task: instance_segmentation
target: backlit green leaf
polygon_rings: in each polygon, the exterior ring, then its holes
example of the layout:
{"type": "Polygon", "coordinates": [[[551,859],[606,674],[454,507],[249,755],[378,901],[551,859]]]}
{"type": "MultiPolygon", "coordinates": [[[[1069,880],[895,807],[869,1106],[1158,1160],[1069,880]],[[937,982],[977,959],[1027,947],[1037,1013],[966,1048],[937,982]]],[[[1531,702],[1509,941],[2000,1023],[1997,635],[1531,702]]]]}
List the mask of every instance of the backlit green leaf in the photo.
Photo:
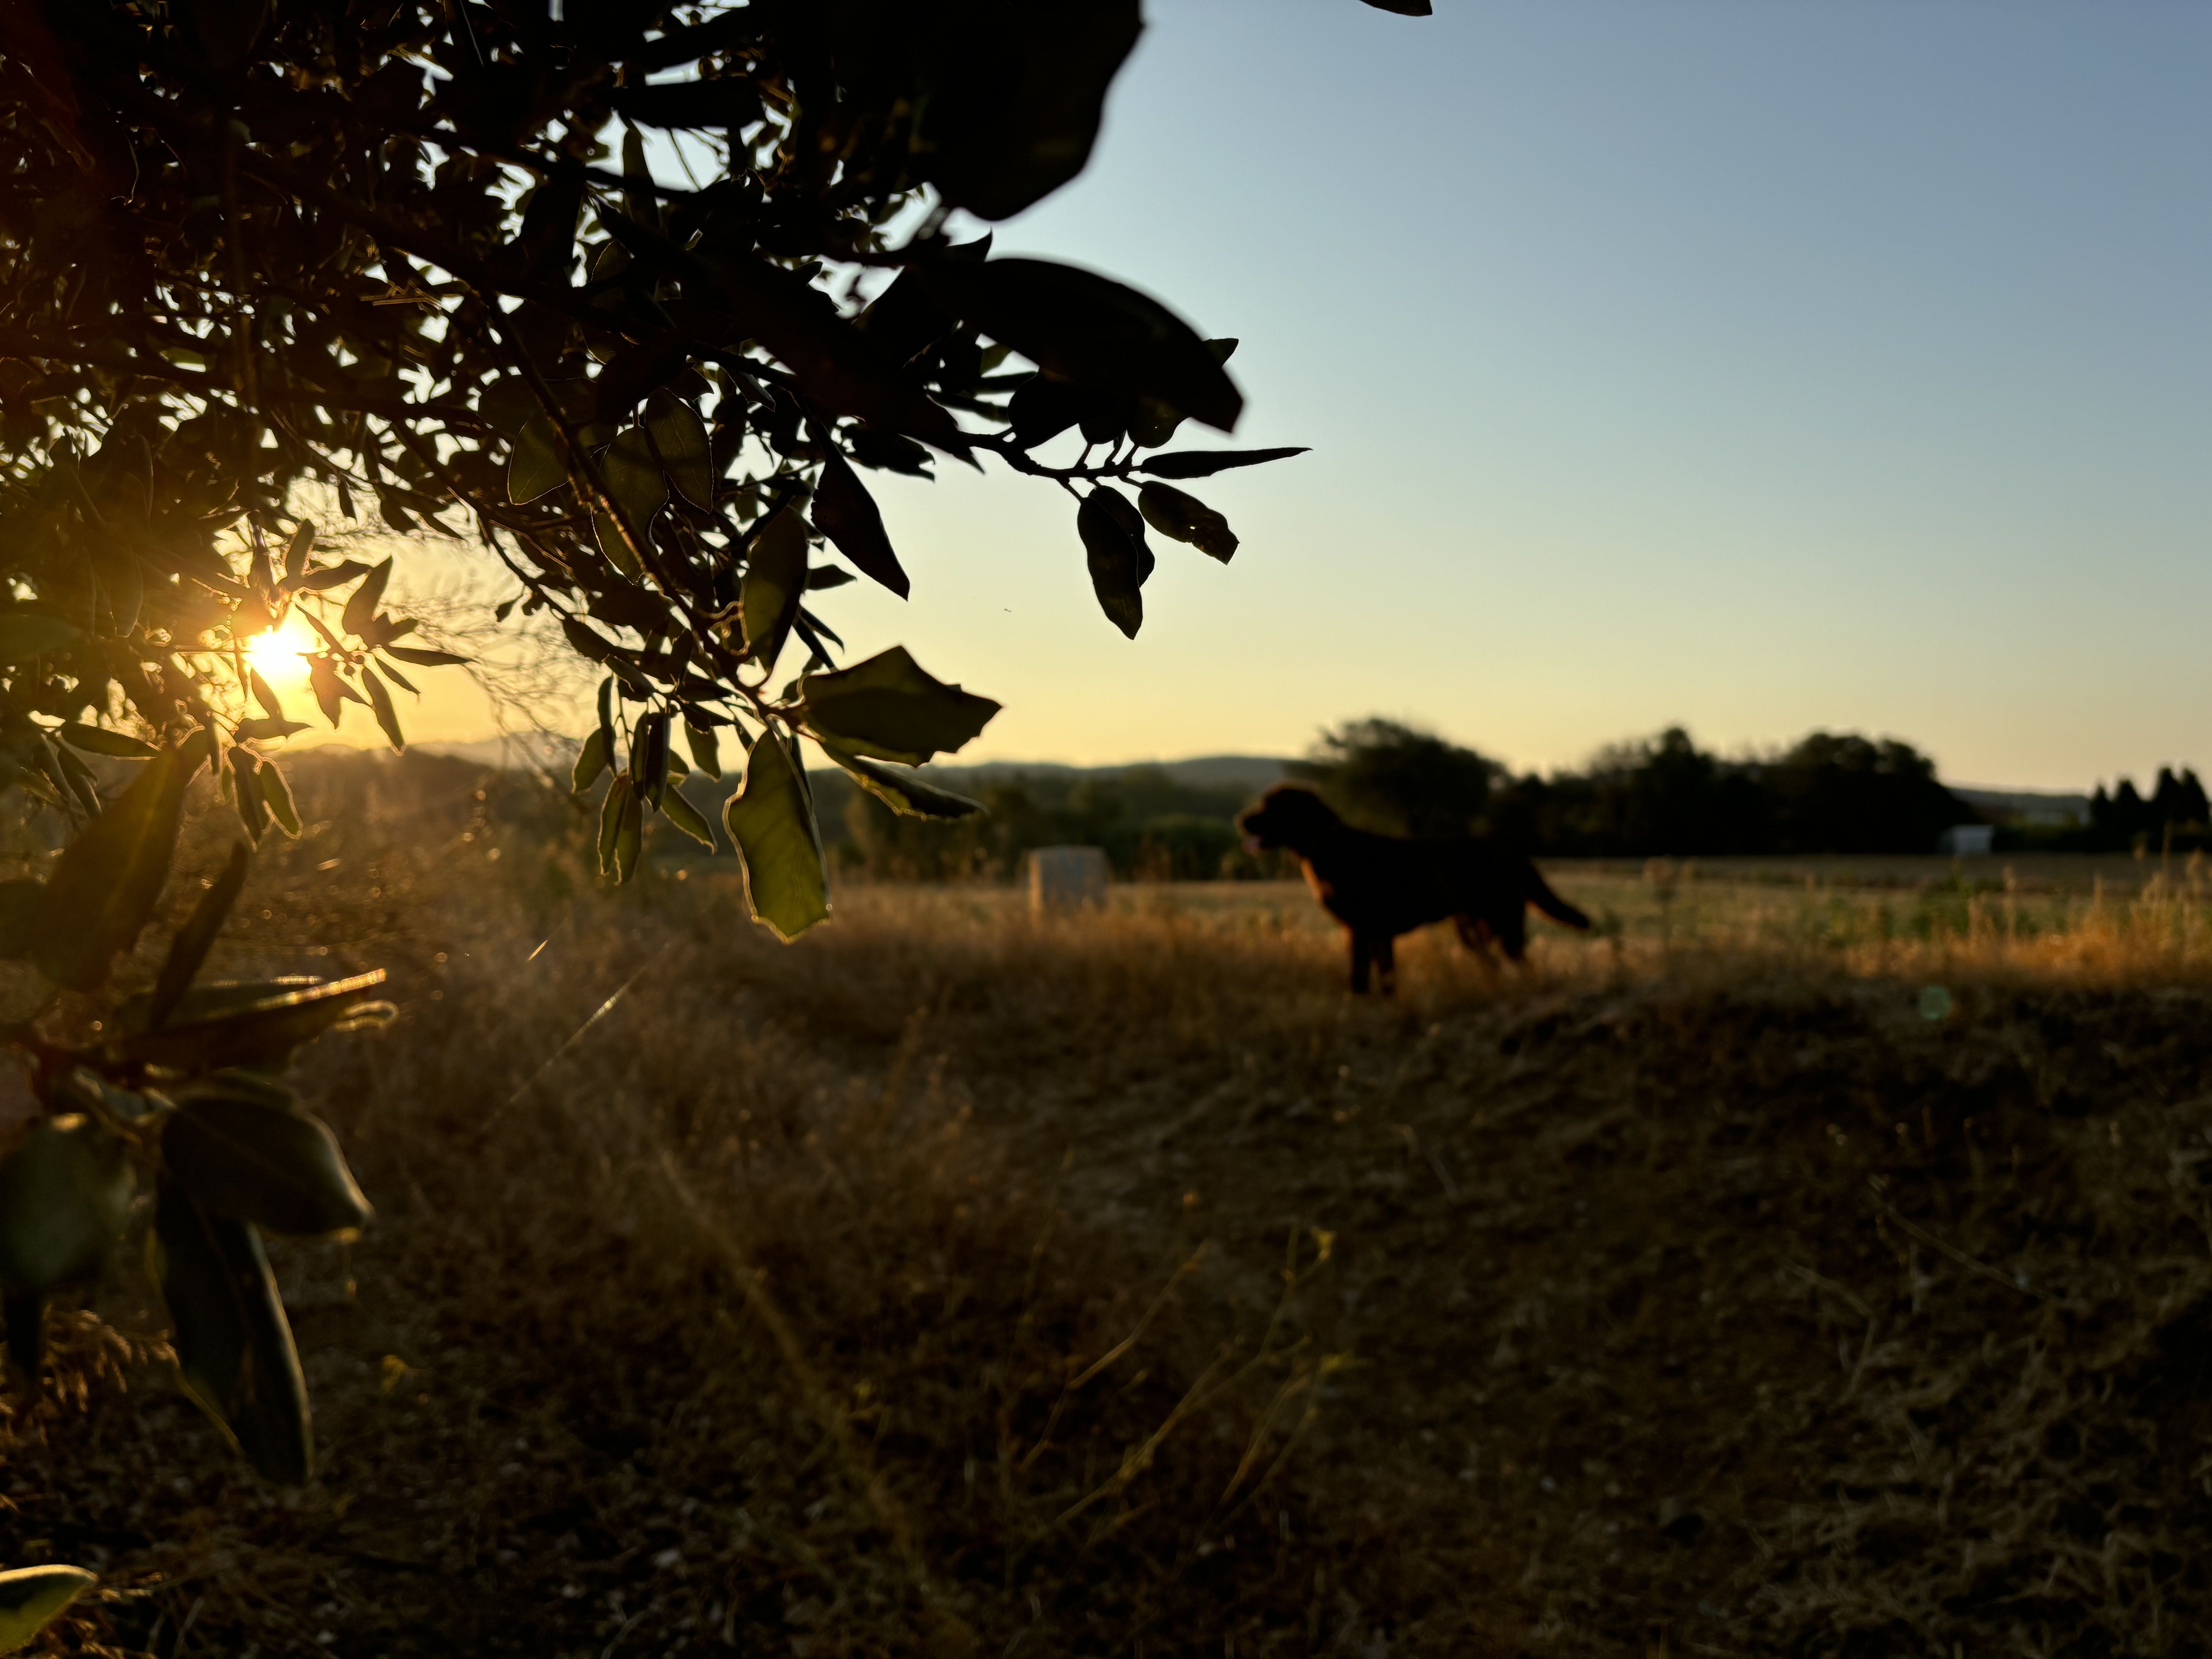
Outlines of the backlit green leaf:
{"type": "Polygon", "coordinates": [[[748,567],[740,588],[741,622],[748,654],[765,670],[772,667],[797,614],[806,580],[808,538],[805,523],[795,508],[786,507],[771,518],[752,540],[748,567]]]}
{"type": "Polygon", "coordinates": [[[616,850],[623,821],[634,789],[629,777],[626,773],[616,777],[602,803],[598,830],[597,848],[599,868],[603,876],[613,873],[616,868],[616,850]]]}
{"type": "Polygon", "coordinates": [[[607,767],[609,761],[605,732],[596,726],[587,736],[580,748],[572,770],[572,792],[580,793],[590,787],[607,767]]]}
{"type": "Polygon", "coordinates": [[[690,803],[679,788],[672,787],[665,791],[659,803],[660,811],[675,828],[711,849],[714,843],[712,828],[703,815],[690,803]]]}
{"type": "Polygon", "coordinates": [[[510,453],[507,477],[507,494],[510,504],[520,505],[535,501],[568,483],[568,475],[560,434],[550,417],[541,411],[529,419],[514,439],[510,453]]]}
{"type": "Polygon", "coordinates": [[[613,871],[617,885],[626,884],[634,873],[641,848],[644,802],[641,792],[635,787],[624,793],[622,817],[617,826],[612,851],[613,871]]]}
{"type": "Polygon", "coordinates": [[[789,942],[829,915],[827,878],[811,797],[794,756],[774,731],[767,731],[752,745],[741,791],[724,805],[724,824],[742,860],[749,911],[781,941],[789,942]]]}
{"type": "Polygon", "coordinates": [[[939,752],[955,751],[979,733],[1001,708],[1000,704],[936,679],[921,669],[903,647],[895,647],[848,669],[805,676],[799,683],[805,724],[818,737],[836,740],[848,752],[917,765],[939,752]]]}
{"type": "Polygon", "coordinates": [[[963,818],[986,811],[981,803],[929,783],[908,769],[890,766],[846,750],[842,745],[824,742],[824,751],[854,778],[860,787],[903,816],[945,820],[963,818]]]}
{"type": "Polygon", "coordinates": [[[0,1653],[13,1652],[23,1647],[76,1599],[98,1582],[95,1574],[74,1565],[46,1565],[0,1572],[0,1653]]]}
{"type": "Polygon", "coordinates": [[[712,509],[714,477],[709,436],[704,423],[689,405],[665,391],[653,395],[647,401],[643,423],[673,488],[690,504],[703,510],[712,509]]]}

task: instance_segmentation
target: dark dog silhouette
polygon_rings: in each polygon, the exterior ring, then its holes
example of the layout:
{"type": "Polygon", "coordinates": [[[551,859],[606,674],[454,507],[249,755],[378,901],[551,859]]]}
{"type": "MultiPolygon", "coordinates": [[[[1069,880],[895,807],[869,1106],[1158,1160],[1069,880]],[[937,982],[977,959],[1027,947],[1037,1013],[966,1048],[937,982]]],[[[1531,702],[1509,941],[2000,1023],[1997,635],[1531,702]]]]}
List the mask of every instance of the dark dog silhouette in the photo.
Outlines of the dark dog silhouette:
{"type": "Polygon", "coordinates": [[[1323,907],[1346,927],[1350,935],[1352,990],[1367,992],[1371,967],[1379,972],[1383,994],[1395,992],[1395,939],[1398,935],[1447,918],[1454,920],[1463,943],[1480,952],[1493,940],[1516,963],[1525,959],[1527,906],[1530,904],[1567,927],[1589,929],[1589,918],[1553,893],[1528,858],[1476,838],[1419,840],[1383,836],[1352,828],[1311,790],[1285,784],[1272,789],[1239,818],[1240,829],[1261,848],[1285,848],[1301,858],[1308,882],[1323,907]]]}

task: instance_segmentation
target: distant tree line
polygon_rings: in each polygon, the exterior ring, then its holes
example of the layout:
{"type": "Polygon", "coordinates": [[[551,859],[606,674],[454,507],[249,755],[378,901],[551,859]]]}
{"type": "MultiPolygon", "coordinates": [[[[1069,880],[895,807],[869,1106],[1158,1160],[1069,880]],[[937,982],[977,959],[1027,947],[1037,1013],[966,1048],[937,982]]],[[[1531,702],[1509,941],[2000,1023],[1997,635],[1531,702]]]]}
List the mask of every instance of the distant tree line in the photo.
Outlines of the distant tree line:
{"type": "Polygon", "coordinates": [[[1699,749],[1681,727],[1601,750],[1584,770],[1516,776],[1501,764],[1429,733],[1393,722],[1370,719],[1326,733],[1312,757],[1292,767],[1354,821],[1386,832],[1431,836],[1486,832],[1529,853],[1559,857],[1931,852],[1945,828],[1980,821],[1975,811],[1937,781],[1933,763],[1905,742],[1815,732],[1774,757],[1729,759],[1699,749]]]}
{"type": "Polygon", "coordinates": [[[2090,799],[2088,824],[2064,840],[2086,850],[2198,850],[2212,837],[2212,804],[2193,769],[2160,769],[2151,796],[2141,795],[2131,779],[2122,777],[2110,793],[2100,784],[2090,799]]]}
{"type": "MultiPolygon", "coordinates": [[[[1727,757],[1700,748],[1680,726],[1601,750],[1581,769],[1519,774],[1481,753],[1407,724],[1371,718],[1333,728],[1286,775],[1322,792],[1351,822],[1386,833],[1431,836],[1486,833],[1534,855],[1616,857],[1934,853],[1944,830],[1985,818],[1937,779],[1934,762],[1905,741],[1815,731],[1772,755],[1727,757]]],[[[1210,879],[1289,874],[1280,860],[1245,852],[1233,821],[1255,792],[1237,785],[1187,783],[1158,767],[1133,767],[1112,775],[1040,771],[966,777],[988,812],[949,823],[897,815],[833,774],[813,774],[823,831],[833,859],[846,872],[890,880],[1000,879],[1019,875],[1028,850],[1051,844],[1099,845],[1122,879],[1210,879]]],[[[2193,769],[2165,768],[2148,796],[2126,778],[2092,797],[2087,822],[2071,825],[1998,823],[1996,848],[2081,851],[2190,850],[2212,843],[2212,805],[2193,769]]],[[[961,773],[933,775],[960,788],[961,773]]]]}

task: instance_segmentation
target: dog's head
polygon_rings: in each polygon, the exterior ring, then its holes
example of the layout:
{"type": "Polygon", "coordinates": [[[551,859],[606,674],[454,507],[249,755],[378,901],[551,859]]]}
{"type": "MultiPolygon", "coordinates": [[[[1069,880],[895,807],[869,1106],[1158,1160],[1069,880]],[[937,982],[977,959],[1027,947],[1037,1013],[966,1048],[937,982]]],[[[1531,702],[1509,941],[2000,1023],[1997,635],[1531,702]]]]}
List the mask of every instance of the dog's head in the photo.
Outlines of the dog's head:
{"type": "Polygon", "coordinates": [[[1258,805],[1247,810],[1237,821],[1253,850],[1286,849],[1300,853],[1342,823],[1339,817],[1314,791],[1294,785],[1279,785],[1267,792],[1258,805]]]}

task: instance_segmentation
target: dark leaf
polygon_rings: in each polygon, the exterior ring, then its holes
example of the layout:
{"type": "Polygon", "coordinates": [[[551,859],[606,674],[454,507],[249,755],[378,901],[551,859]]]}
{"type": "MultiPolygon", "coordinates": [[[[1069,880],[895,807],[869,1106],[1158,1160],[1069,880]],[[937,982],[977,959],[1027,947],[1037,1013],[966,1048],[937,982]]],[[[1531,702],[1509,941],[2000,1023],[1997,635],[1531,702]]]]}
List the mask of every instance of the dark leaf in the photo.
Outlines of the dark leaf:
{"type": "Polygon", "coordinates": [[[235,730],[235,736],[241,741],[280,739],[307,728],[304,723],[279,719],[256,719],[240,720],[235,730]]]}
{"type": "Polygon", "coordinates": [[[1297,447],[1242,451],[1182,451],[1152,456],[1138,463],[1139,469],[1162,477],[1184,479],[1204,477],[1232,468],[1258,465],[1309,453],[1307,447],[1297,447]]]}
{"type": "Polygon", "coordinates": [[[375,718],[394,753],[404,753],[406,744],[390,693],[373,668],[364,663],[360,671],[362,681],[367,690],[375,718]]]}
{"type": "Polygon", "coordinates": [[[910,584],[890,544],[877,505],[829,434],[817,424],[811,428],[817,445],[824,451],[824,461],[811,507],[815,525],[859,570],[903,599],[908,596],[910,584]]]}
{"type": "Polygon", "coordinates": [[[997,702],[937,680],[921,669],[903,647],[896,647],[844,670],[805,676],[800,683],[804,720],[811,732],[839,743],[845,751],[916,765],[939,752],[956,750],[975,736],[1001,708],[997,702]]]}
{"type": "Polygon", "coordinates": [[[208,1210],[282,1233],[314,1237],[356,1231],[367,1223],[371,1212],[330,1129],[312,1115],[264,1100],[212,1093],[185,1097],[164,1124],[161,1142],[167,1174],[208,1210]]]}
{"type": "Polygon", "coordinates": [[[759,95],[748,79],[726,78],[638,85],[615,89],[608,98],[617,112],[630,120],[649,125],[674,129],[743,129],[762,119],[764,112],[759,95]]]}
{"type": "Polygon", "coordinates": [[[725,803],[724,824],[742,860],[749,910],[755,920],[766,925],[780,940],[788,942],[829,915],[827,879],[811,800],[796,758],[772,729],[763,733],[751,747],[741,791],[725,803]]]}
{"type": "Polygon", "coordinates": [[[329,724],[335,729],[339,724],[341,708],[344,701],[364,702],[363,698],[340,678],[334,661],[326,656],[316,656],[307,659],[311,687],[329,724]]]}
{"type": "Polygon", "coordinates": [[[1400,15],[1422,17],[1433,15],[1431,0],[1363,0],[1371,7],[1400,15]]]}
{"type": "Polygon", "coordinates": [[[280,699],[258,671],[248,666],[249,686],[256,702],[270,719],[281,722],[285,720],[285,711],[280,699]]]}
{"type": "Polygon", "coordinates": [[[288,577],[286,585],[299,591],[319,592],[337,587],[367,574],[370,567],[355,561],[345,561],[336,566],[320,569],[309,569],[297,578],[288,577]]]}
{"type": "Polygon", "coordinates": [[[168,1018],[198,973],[245,882],[250,865],[250,850],[245,843],[235,843],[219,876],[201,896],[184,926],[175,933],[155,986],[146,1016],[149,1027],[158,1027],[168,1018]]]}
{"type": "Polygon", "coordinates": [[[284,574],[287,580],[296,579],[306,572],[316,538],[317,527],[312,520],[300,522],[289,543],[284,564],[284,574]]]}
{"type": "Polygon", "coordinates": [[[135,1179],[125,1142],[92,1116],[76,1115],[40,1122],[0,1162],[0,1285],[11,1293],[42,1295],[60,1285],[95,1278],[129,1218],[135,1179]]]}
{"type": "Polygon", "coordinates": [[[635,788],[646,801],[658,806],[667,779],[669,756],[669,716],[657,710],[644,716],[636,727],[630,767],[635,788]]]}
{"type": "Polygon", "coordinates": [[[1077,526],[1085,549],[1095,593],[1103,613],[1126,636],[1133,639],[1142,626],[1143,616],[1138,547],[1115,515],[1101,499],[1103,489],[1086,497],[1079,508],[1077,526]]]}
{"type": "Polygon", "coordinates": [[[264,760],[257,774],[257,781],[271,817],[289,837],[295,839],[301,835],[302,825],[287,781],[275,763],[264,760]]]}
{"type": "Polygon", "coordinates": [[[934,297],[981,331],[1061,378],[1097,388],[1156,398],[1224,431],[1234,428],[1243,398],[1202,337],[1158,302],[1111,279],[1073,266],[1040,260],[1009,258],[981,261],[940,260],[921,270],[934,297]]]}
{"type": "Polygon", "coordinates": [[[429,667],[465,665],[473,659],[444,651],[396,646],[382,647],[384,654],[413,665],[429,667]]]}
{"type": "Polygon", "coordinates": [[[812,568],[808,572],[806,588],[810,592],[834,589],[847,585],[855,580],[852,574],[839,567],[824,565],[812,568]]]}
{"type": "Polygon", "coordinates": [[[279,1293],[258,1234],[250,1224],[210,1212],[172,1182],[163,1182],[157,1197],[151,1266],[172,1322],[179,1376],[187,1391],[264,1477],[282,1484],[302,1485],[313,1475],[313,1441],[305,1384],[279,1293]]]}
{"type": "Polygon", "coordinates": [[[258,756],[241,745],[230,750],[227,761],[232,777],[232,799],[242,823],[252,842],[257,846],[265,833],[269,823],[266,801],[260,790],[258,778],[258,756]]]}
{"type": "Polygon", "coordinates": [[[74,990],[94,990],[104,981],[114,955],[132,946],[159,898],[174,851],[186,786],[205,758],[206,742],[197,735],[145,763],[130,786],[97,817],[65,850],[45,890],[33,926],[33,959],[49,978],[74,990]]]}
{"type": "Polygon", "coordinates": [[[1012,216],[1074,177],[1086,163],[1098,129],[1105,93],[1142,28],[1137,0],[1057,0],[1054,4],[974,8],[965,14],[976,21],[946,43],[945,76],[929,93],[920,126],[918,167],[950,203],[991,221],[1012,216]]]}
{"type": "Polygon", "coordinates": [[[284,1060],[295,1048],[328,1031],[385,1023],[392,1016],[392,1006],[368,994],[386,979],[383,970],[378,969],[331,982],[300,978],[255,982],[202,984],[186,992],[164,1026],[152,1030],[144,1026],[145,999],[133,999],[121,1011],[128,1032],[112,1046],[118,1063],[199,1072],[226,1066],[263,1066],[284,1060]]]}
{"type": "Polygon", "coordinates": [[[1224,516],[1184,492],[1165,484],[1146,483],[1140,489],[1138,504],[1144,519],[1163,534],[1195,546],[1220,562],[1229,562],[1238,545],[1238,540],[1224,516]]]}
{"type": "Polygon", "coordinates": [[[356,636],[363,635],[374,620],[392,574],[393,561],[388,557],[367,572],[360,585],[348,599],[343,608],[343,624],[347,632],[356,636]]]}
{"type": "Polygon", "coordinates": [[[1089,499],[1096,502],[1099,509],[1111,518],[1134,550],[1137,582],[1140,587],[1152,574],[1157,561],[1145,533],[1145,521],[1139,511],[1112,485],[1097,485],[1089,499]]]}
{"type": "Polygon", "coordinates": [[[134,759],[149,758],[160,751],[153,745],[121,732],[73,721],[60,726],[56,734],[75,748],[107,756],[134,759]]]}

